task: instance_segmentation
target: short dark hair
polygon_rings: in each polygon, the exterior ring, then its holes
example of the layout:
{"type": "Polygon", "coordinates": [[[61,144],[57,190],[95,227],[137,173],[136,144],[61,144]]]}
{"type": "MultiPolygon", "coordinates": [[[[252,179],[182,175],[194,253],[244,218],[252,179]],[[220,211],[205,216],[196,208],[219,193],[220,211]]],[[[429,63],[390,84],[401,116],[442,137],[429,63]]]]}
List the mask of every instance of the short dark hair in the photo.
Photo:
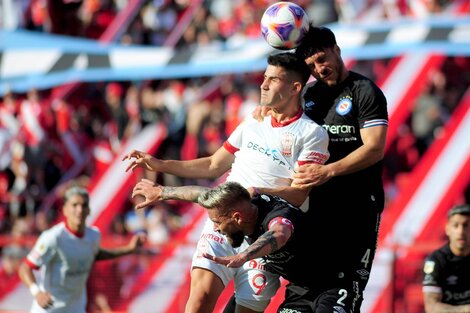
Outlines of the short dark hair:
{"type": "Polygon", "coordinates": [[[333,32],[329,28],[325,27],[319,27],[310,25],[309,30],[305,35],[300,44],[295,50],[295,54],[304,60],[316,53],[316,52],[325,50],[327,48],[331,48],[337,44],[335,36],[333,32]]]}
{"type": "Polygon", "coordinates": [[[463,205],[458,205],[451,208],[448,212],[448,218],[450,218],[455,215],[458,214],[470,216],[470,205],[466,204],[461,204],[463,205]]]}
{"type": "Polygon", "coordinates": [[[302,85],[305,85],[308,81],[310,77],[311,73],[309,68],[305,62],[305,59],[298,56],[292,52],[284,52],[282,53],[273,54],[268,57],[268,64],[274,66],[283,68],[287,71],[294,72],[300,75],[302,85]]]}

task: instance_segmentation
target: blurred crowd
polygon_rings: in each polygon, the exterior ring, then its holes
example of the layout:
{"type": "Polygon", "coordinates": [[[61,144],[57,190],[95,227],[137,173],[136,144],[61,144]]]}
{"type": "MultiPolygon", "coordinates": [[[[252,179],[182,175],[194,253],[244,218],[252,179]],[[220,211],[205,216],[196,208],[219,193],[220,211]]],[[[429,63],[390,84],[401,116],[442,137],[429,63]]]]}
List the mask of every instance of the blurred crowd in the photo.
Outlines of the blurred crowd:
{"type": "MultiPolygon", "coordinates": [[[[16,279],[16,267],[29,248],[33,238],[60,218],[60,194],[72,182],[88,186],[94,177],[99,177],[122,151],[123,145],[149,124],[160,122],[166,125],[169,133],[155,156],[162,158],[190,159],[212,154],[240,122],[258,103],[262,73],[242,74],[188,79],[87,83],[81,84],[63,98],[56,98],[53,90],[31,90],[25,94],[6,93],[0,101],[0,235],[1,260],[0,273],[0,294],[9,288],[16,279]]],[[[154,0],[143,1],[125,30],[117,40],[122,43],[189,48],[194,45],[229,44],[260,36],[259,22],[264,9],[274,1],[262,0],[154,0]]],[[[470,57],[449,57],[440,68],[429,76],[425,91],[412,106],[411,113],[393,140],[385,159],[386,168],[385,175],[387,199],[393,199],[406,181],[407,176],[442,130],[470,85],[470,57]]],[[[118,14],[130,6],[127,0],[2,0],[0,22],[4,29],[20,28],[62,35],[99,39],[118,14]]],[[[402,16],[421,17],[442,12],[455,3],[449,0],[409,1],[385,1],[303,0],[293,1],[302,5],[311,19],[319,25],[337,21],[345,23],[362,19],[393,19],[402,16]]],[[[148,232],[151,245],[158,247],[165,243],[182,224],[178,204],[164,203],[145,212],[134,212],[131,200],[122,205],[109,230],[103,231],[111,237],[124,237],[131,233],[144,230],[148,232]]],[[[147,266],[150,258],[142,257],[119,263],[105,262],[103,267],[119,273],[119,290],[107,291],[126,295],[134,278],[147,266]]],[[[379,82],[387,73],[390,59],[356,62],[351,68],[379,82]]],[[[98,311],[115,305],[96,283],[94,305],[98,311]]],[[[156,178],[169,185],[183,184],[182,180],[169,176],[156,178]]],[[[465,195],[468,204],[470,196],[468,191],[465,195]]]]}

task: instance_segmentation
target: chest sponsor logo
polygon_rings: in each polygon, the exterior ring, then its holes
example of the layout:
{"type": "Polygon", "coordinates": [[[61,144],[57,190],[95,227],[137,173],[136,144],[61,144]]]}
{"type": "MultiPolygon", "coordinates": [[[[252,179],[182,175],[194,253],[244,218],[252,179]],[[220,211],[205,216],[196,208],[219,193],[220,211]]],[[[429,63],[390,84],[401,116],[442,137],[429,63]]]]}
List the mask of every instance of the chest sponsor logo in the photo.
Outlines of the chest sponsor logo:
{"type": "Polygon", "coordinates": [[[199,242],[210,241],[208,240],[222,244],[226,243],[225,242],[225,239],[223,237],[215,235],[215,234],[210,233],[206,233],[201,236],[203,240],[199,242]]]}
{"type": "Polygon", "coordinates": [[[280,158],[283,158],[279,155],[279,151],[269,148],[265,148],[255,143],[251,142],[249,142],[246,147],[253,150],[258,152],[268,157],[274,162],[278,165],[283,166],[288,166],[290,170],[290,167],[280,158]]]}
{"type": "Polygon", "coordinates": [[[325,128],[329,133],[330,134],[338,135],[347,134],[356,134],[355,127],[351,125],[330,125],[326,124],[321,127],[325,128]]]}
{"type": "Polygon", "coordinates": [[[352,99],[348,97],[340,99],[336,106],[336,111],[338,114],[343,116],[347,114],[351,111],[352,107],[352,99]]]}

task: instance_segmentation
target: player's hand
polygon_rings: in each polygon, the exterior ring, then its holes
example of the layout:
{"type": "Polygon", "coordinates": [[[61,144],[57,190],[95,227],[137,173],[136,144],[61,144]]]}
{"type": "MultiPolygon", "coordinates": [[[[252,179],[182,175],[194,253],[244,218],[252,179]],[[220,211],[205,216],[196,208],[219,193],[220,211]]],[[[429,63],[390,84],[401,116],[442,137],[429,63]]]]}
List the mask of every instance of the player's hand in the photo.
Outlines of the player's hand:
{"type": "Polygon", "coordinates": [[[122,159],[122,161],[129,160],[131,160],[131,162],[127,167],[125,171],[133,170],[138,167],[140,167],[144,169],[149,170],[155,171],[155,170],[152,164],[153,164],[156,159],[148,153],[137,150],[132,150],[131,152],[125,155],[122,159]]]}
{"type": "Polygon", "coordinates": [[[254,110],[252,113],[253,118],[254,118],[259,121],[263,121],[264,117],[265,117],[272,114],[271,113],[272,109],[270,107],[258,105],[254,110]]]}
{"type": "Polygon", "coordinates": [[[146,241],[147,237],[145,233],[138,233],[132,237],[130,242],[129,244],[131,251],[135,252],[138,248],[142,247],[146,241]]]}
{"type": "Polygon", "coordinates": [[[296,172],[293,176],[292,186],[300,188],[309,188],[320,185],[328,181],[332,177],[332,173],[329,171],[327,166],[318,164],[305,164],[297,168],[296,172]]]}
{"type": "Polygon", "coordinates": [[[39,291],[35,297],[35,299],[39,305],[40,306],[45,309],[50,309],[54,302],[51,294],[45,291],[39,291]]]}
{"type": "Polygon", "coordinates": [[[150,180],[146,179],[143,179],[135,185],[132,192],[132,198],[136,201],[135,209],[141,209],[154,204],[157,202],[162,200],[161,196],[163,189],[163,187],[157,184],[150,180]]]}
{"type": "Polygon", "coordinates": [[[243,264],[248,260],[241,254],[239,254],[231,256],[219,257],[211,255],[205,252],[201,254],[203,257],[208,259],[218,264],[224,265],[225,266],[229,268],[237,268],[243,266],[243,264]]]}

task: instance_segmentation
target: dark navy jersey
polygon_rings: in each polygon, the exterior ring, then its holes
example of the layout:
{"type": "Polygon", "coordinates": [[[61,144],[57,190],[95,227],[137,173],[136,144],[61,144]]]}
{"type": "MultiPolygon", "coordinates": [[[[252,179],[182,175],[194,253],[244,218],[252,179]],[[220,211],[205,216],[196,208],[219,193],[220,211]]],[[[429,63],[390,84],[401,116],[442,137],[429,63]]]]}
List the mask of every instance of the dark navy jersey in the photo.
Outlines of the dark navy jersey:
{"type": "MultiPolygon", "coordinates": [[[[384,193],[382,179],[382,161],[369,167],[348,175],[336,176],[320,186],[314,186],[310,192],[308,218],[310,231],[307,235],[310,248],[322,255],[311,259],[310,265],[318,268],[317,285],[339,285],[334,281],[341,277],[340,281],[358,280],[364,285],[368,279],[375,252],[381,213],[384,207],[384,193]]],[[[306,87],[304,95],[305,107],[305,114],[328,131],[330,159],[325,163],[331,163],[345,157],[363,145],[360,130],[364,128],[389,125],[386,100],[382,91],[369,79],[355,72],[349,72],[348,77],[338,85],[329,87],[318,80],[306,87]]]]}
{"type": "Polygon", "coordinates": [[[302,241],[307,230],[305,222],[305,214],[298,208],[292,205],[288,202],[276,196],[264,195],[253,197],[252,203],[258,207],[258,222],[255,232],[249,237],[253,242],[269,229],[269,223],[278,218],[286,218],[293,226],[293,233],[287,244],[277,251],[264,257],[266,264],[265,266],[267,270],[278,274],[291,282],[302,286],[306,286],[314,281],[309,273],[313,273],[313,268],[308,266],[309,256],[311,253],[302,241]]]}
{"type": "MultiPolygon", "coordinates": [[[[355,72],[349,72],[349,76],[343,82],[336,86],[330,87],[318,80],[307,88],[304,95],[305,107],[305,114],[327,130],[330,140],[328,148],[331,155],[327,163],[331,163],[343,158],[364,144],[360,135],[360,129],[388,124],[388,117],[386,100],[382,91],[369,79],[355,72]]],[[[370,188],[374,194],[383,194],[382,178],[382,163],[380,162],[368,168],[353,174],[338,177],[326,183],[323,188],[337,192],[345,192],[349,191],[369,193],[370,188]]]]}
{"type": "Polygon", "coordinates": [[[454,305],[470,304],[470,254],[464,257],[456,256],[452,253],[448,244],[433,252],[426,258],[423,269],[424,274],[423,287],[423,292],[442,292],[442,302],[447,304],[454,305]]]}

